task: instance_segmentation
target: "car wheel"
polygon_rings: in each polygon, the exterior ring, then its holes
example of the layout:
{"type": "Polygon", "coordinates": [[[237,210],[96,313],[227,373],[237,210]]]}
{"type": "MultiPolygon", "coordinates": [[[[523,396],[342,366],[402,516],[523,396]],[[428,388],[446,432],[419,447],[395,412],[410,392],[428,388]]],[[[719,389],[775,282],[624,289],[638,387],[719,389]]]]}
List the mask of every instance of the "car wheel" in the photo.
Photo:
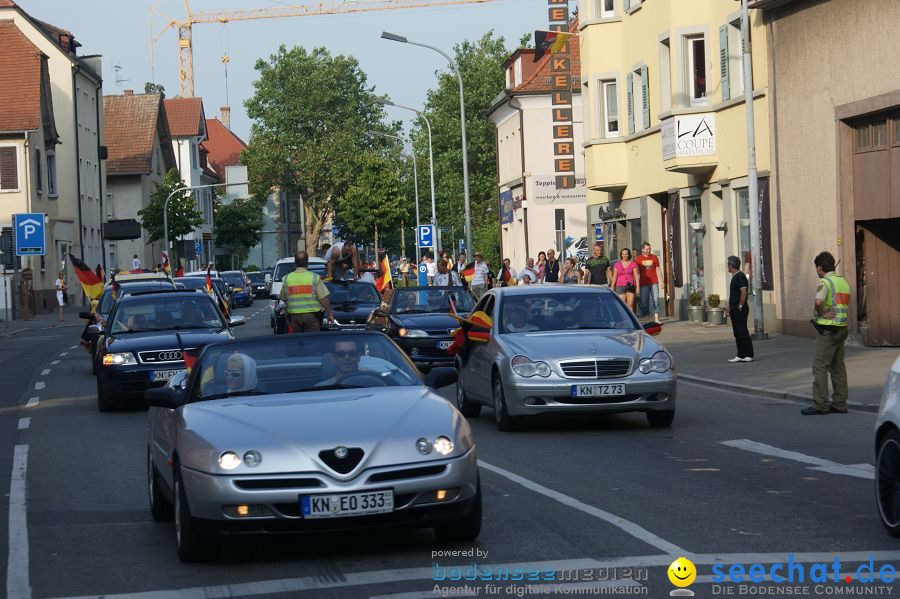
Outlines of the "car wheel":
{"type": "Polygon", "coordinates": [[[170,521],[173,517],[173,506],[163,494],[159,486],[160,482],[159,474],[153,464],[151,451],[148,447],[147,473],[148,495],[151,517],[156,521],[170,521]]]}
{"type": "Polygon", "coordinates": [[[434,527],[435,534],[440,541],[449,542],[461,542],[472,541],[476,539],[480,532],[482,521],[482,500],[480,479],[477,484],[476,493],[473,506],[469,513],[457,520],[452,522],[434,527]]]}
{"type": "Polygon", "coordinates": [[[463,389],[461,382],[458,379],[456,386],[456,406],[463,415],[467,417],[477,417],[480,415],[482,406],[473,402],[467,398],[463,389]]]}
{"type": "Polygon", "coordinates": [[[671,425],[674,419],[675,414],[675,410],[668,410],[666,411],[648,411],[646,414],[648,421],[651,427],[656,428],[667,427],[671,425]]]}
{"type": "Polygon", "coordinates": [[[175,465],[174,496],[175,501],[174,510],[176,545],[179,559],[183,562],[197,562],[205,560],[210,554],[210,541],[201,535],[196,527],[195,519],[191,516],[186,495],[180,473],[180,467],[175,465]]]}
{"type": "Polygon", "coordinates": [[[114,403],[111,397],[104,390],[102,377],[102,373],[98,373],[96,378],[97,382],[97,392],[98,410],[101,412],[107,412],[112,411],[114,407],[114,403]]]}
{"type": "Polygon", "coordinates": [[[521,422],[521,418],[511,417],[508,413],[502,382],[499,375],[495,374],[493,378],[493,404],[495,424],[497,429],[502,432],[507,432],[516,430],[521,422]]]}
{"type": "Polygon", "coordinates": [[[891,430],[880,440],[876,456],[876,496],[881,520],[890,534],[896,537],[900,537],[900,433],[896,430],[891,430]]]}

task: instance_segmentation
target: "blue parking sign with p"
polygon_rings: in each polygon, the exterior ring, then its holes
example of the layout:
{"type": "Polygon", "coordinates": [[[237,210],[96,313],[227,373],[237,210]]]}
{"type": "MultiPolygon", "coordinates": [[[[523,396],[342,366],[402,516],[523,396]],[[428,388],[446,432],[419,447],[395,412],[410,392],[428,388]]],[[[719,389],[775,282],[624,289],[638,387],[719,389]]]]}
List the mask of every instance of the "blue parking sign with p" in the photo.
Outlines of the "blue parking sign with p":
{"type": "Polygon", "coordinates": [[[46,251],[45,236],[45,215],[42,213],[26,213],[14,215],[15,235],[15,254],[19,256],[36,255],[45,255],[46,251]]]}
{"type": "Polygon", "coordinates": [[[419,225],[417,228],[417,238],[419,247],[433,247],[435,242],[434,227],[433,225],[419,225]]]}

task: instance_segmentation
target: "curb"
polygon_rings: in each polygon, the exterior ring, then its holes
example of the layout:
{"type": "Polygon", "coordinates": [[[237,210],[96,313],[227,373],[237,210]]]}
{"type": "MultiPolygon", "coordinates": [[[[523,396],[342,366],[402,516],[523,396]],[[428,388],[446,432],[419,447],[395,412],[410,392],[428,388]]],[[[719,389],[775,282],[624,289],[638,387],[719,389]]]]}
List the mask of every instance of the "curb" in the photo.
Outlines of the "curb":
{"type": "MultiPolygon", "coordinates": [[[[805,405],[810,405],[813,397],[807,394],[786,392],[762,387],[754,387],[710,379],[693,375],[677,374],[678,379],[708,387],[740,392],[770,398],[783,400],[805,405]]],[[[858,402],[848,401],[848,409],[871,413],[877,413],[880,406],[858,402]]]]}

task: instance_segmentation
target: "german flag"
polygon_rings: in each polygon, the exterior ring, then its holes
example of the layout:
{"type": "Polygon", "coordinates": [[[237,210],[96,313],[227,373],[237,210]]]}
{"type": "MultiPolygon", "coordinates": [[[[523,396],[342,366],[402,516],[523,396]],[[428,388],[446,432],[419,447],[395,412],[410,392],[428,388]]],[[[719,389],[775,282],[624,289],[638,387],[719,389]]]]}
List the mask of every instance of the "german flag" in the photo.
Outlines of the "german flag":
{"type": "Polygon", "coordinates": [[[504,266],[501,272],[501,276],[502,286],[513,286],[517,284],[516,280],[511,274],[510,270],[505,266],[504,266]]]}
{"type": "Polygon", "coordinates": [[[168,254],[166,251],[162,251],[162,265],[164,273],[170,274],[171,272],[168,254]]]}
{"type": "Polygon", "coordinates": [[[561,32],[536,30],[534,34],[535,40],[535,50],[533,62],[537,62],[548,52],[552,54],[563,50],[566,44],[573,34],[568,32],[561,32]]]}
{"type": "Polygon", "coordinates": [[[81,260],[69,253],[69,258],[77,276],[83,288],[85,295],[92,299],[97,299],[102,295],[104,287],[103,279],[101,278],[81,260]]]}
{"type": "Polygon", "coordinates": [[[183,342],[180,333],[176,333],[176,337],[178,341],[179,345],[179,349],[181,350],[181,355],[186,368],[189,373],[197,361],[197,356],[184,348],[183,342]]]}
{"type": "Polygon", "coordinates": [[[392,278],[390,268],[390,263],[386,254],[381,260],[380,269],[381,273],[376,281],[376,287],[380,294],[384,292],[384,291],[392,286],[392,278]]]}
{"type": "Polygon", "coordinates": [[[474,279],[475,273],[475,263],[470,261],[465,267],[460,274],[465,282],[470,283],[474,279]]]}
{"type": "Polygon", "coordinates": [[[213,293],[211,277],[211,266],[208,266],[208,267],[205,280],[207,293],[211,294],[213,293]]]}
{"type": "Polygon", "coordinates": [[[469,320],[469,326],[467,332],[467,339],[474,341],[487,342],[490,337],[490,332],[492,325],[492,319],[489,315],[482,311],[476,311],[471,316],[469,320]]]}

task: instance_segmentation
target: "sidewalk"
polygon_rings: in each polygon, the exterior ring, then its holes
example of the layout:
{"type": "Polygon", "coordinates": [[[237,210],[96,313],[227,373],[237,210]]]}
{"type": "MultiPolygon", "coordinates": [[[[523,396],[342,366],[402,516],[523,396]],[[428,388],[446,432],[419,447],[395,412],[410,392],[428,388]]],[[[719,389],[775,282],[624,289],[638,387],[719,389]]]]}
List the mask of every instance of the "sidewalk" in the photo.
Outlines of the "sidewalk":
{"type": "MultiPolygon", "coordinates": [[[[731,326],[699,325],[677,321],[664,323],[663,331],[657,338],[672,355],[680,379],[720,388],[797,401],[806,404],[811,403],[812,381],[811,367],[814,355],[814,339],[769,332],[769,340],[754,342],[755,362],[730,364],[727,360],[737,355],[731,326]]],[[[877,411],[886,379],[891,366],[900,353],[900,348],[847,347],[845,352],[850,392],[848,402],[851,408],[873,412],[877,411]]]]}
{"type": "MultiPolygon", "coordinates": [[[[83,309],[76,306],[71,306],[66,308],[65,313],[65,322],[58,322],[58,312],[46,313],[33,316],[30,320],[13,320],[7,321],[2,319],[2,315],[0,315],[0,339],[8,338],[27,331],[33,331],[48,330],[63,327],[84,327],[85,320],[78,317],[79,310],[83,309]]],[[[80,329],[78,333],[80,336],[80,329]]]]}

